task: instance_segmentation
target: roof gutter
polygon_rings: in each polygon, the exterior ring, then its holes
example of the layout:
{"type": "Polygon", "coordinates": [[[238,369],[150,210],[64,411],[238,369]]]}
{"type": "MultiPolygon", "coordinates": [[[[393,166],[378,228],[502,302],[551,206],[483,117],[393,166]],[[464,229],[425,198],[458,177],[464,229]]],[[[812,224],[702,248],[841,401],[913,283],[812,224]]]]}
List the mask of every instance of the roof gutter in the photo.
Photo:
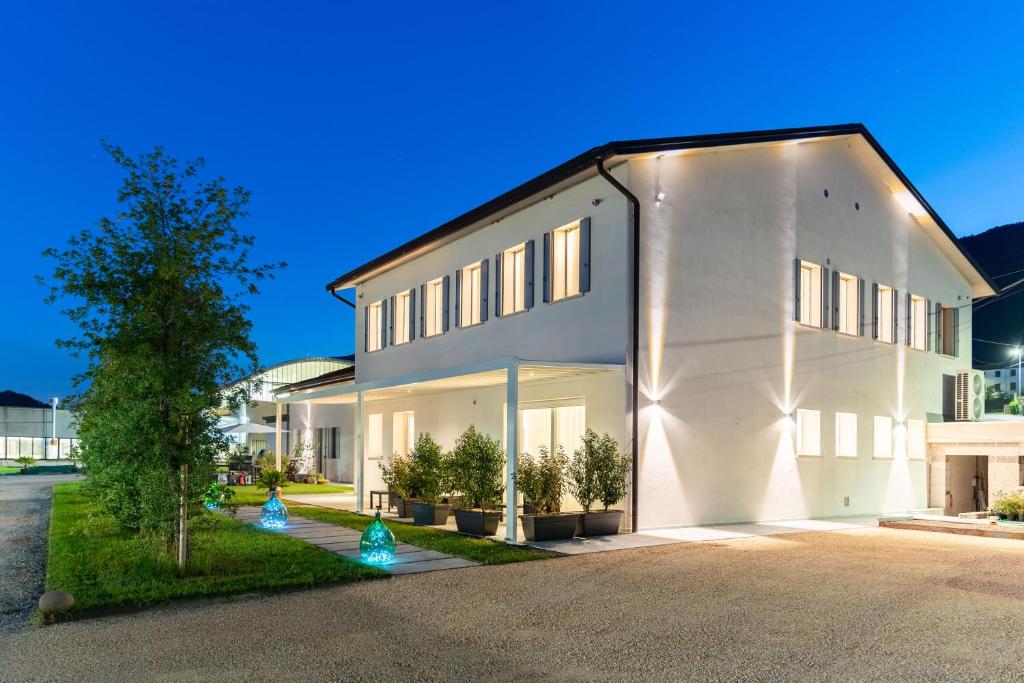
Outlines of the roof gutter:
{"type": "Polygon", "coordinates": [[[632,467],[631,472],[631,531],[636,532],[638,528],[637,514],[638,510],[639,420],[639,348],[640,300],[639,291],[640,279],[639,275],[640,263],[640,203],[636,196],[605,169],[603,156],[599,156],[595,162],[596,171],[625,197],[631,206],[631,237],[632,245],[631,300],[631,420],[632,467]]]}
{"type": "Polygon", "coordinates": [[[337,294],[336,290],[332,288],[329,288],[328,291],[332,296],[353,309],[356,308],[355,304],[347,299],[337,294]]]}

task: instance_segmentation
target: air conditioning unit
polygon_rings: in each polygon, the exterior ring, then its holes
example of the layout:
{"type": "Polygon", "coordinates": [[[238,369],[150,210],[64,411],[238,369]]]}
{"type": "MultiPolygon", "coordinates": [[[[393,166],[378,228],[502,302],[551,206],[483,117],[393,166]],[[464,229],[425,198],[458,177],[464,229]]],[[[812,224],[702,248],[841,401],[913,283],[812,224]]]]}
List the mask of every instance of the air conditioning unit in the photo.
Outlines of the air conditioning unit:
{"type": "Polygon", "coordinates": [[[955,388],[955,421],[974,421],[981,420],[984,414],[985,380],[983,372],[974,370],[960,370],[956,373],[955,388]]]}

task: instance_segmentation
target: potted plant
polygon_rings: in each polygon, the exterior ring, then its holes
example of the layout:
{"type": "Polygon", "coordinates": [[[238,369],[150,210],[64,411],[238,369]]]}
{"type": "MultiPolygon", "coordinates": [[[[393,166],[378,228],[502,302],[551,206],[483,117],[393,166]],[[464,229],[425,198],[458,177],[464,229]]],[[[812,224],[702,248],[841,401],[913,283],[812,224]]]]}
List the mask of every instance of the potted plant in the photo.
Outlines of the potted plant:
{"type": "Polygon", "coordinates": [[[412,516],[412,504],[417,500],[413,486],[412,460],[410,456],[395,453],[391,458],[390,463],[378,463],[382,478],[389,491],[394,493],[396,497],[395,501],[399,518],[407,518],[412,516]]]}
{"type": "Polygon", "coordinates": [[[442,497],[451,492],[449,458],[428,433],[423,433],[418,436],[412,455],[411,470],[411,487],[417,494],[419,498],[412,506],[413,523],[419,525],[444,525],[447,521],[451,508],[450,504],[442,502],[442,497]]]}
{"type": "Polygon", "coordinates": [[[572,538],[575,533],[578,515],[574,513],[561,513],[560,509],[565,480],[567,458],[561,445],[553,454],[547,448],[542,446],[539,451],[539,457],[535,459],[527,453],[522,455],[515,477],[516,484],[526,500],[534,506],[535,514],[521,514],[524,536],[527,541],[546,541],[572,538]]]}
{"type": "Polygon", "coordinates": [[[21,467],[20,474],[26,474],[29,467],[35,464],[35,457],[28,455],[23,455],[14,459],[21,467]]]}
{"type": "Polygon", "coordinates": [[[502,473],[505,463],[505,454],[498,440],[477,430],[471,425],[458,439],[450,457],[452,476],[452,488],[460,492],[454,511],[458,532],[481,536],[489,536],[496,534],[501,513],[493,509],[504,492],[502,473]]]}
{"type": "Polygon", "coordinates": [[[616,441],[606,433],[600,436],[588,427],[582,440],[581,447],[575,450],[573,459],[568,468],[572,492],[584,511],[579,516],[579,535],[586,536],[610,535],[619,533],[623,510],[610,510],[609,507],[622,500],[626,493],[626,476],[632,464],[628,457],[620,453],[616,441]],[[594,502],[602,503],[602,511],[591,511],[594,502]]]}
{"type": "Polygon", "coordinates": [[[257,488],[264,488],[268,489],[268,499],[274,491],[278,491],[289,483],[287,478],[284,472],[271,468],[266,468],[261,471],[259,476],[256,481],[257,488]]]}

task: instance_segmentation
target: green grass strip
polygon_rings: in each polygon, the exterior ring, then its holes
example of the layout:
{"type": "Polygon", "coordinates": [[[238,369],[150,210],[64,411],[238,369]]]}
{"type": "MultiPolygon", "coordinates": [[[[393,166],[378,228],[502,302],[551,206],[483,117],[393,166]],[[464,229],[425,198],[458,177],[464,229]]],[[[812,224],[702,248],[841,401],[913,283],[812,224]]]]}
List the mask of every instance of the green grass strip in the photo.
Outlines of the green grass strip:
{"type": "MultiPolygon", "coordinates": [[[[499,541],[462,535],[441,529],[383,520],[398,541],[445,553],[484,564],[501,564],[552,558],[552,553],[528,547],[509,545],[499,541]]],[[[358,530],[364,530],[374,518],[349,512],[316,507],[301,506],[291,506],[288,513],[358,530]]]]}
{"type": "Polygon", "coordinates": [[[46,588],[64,590],[75,596],[75,611],[139,606],[176,599],[311,586],[328,583],[343,583],[386,576],[386,572],[352,561],[301,541],[278,533],[263,531],[223,515],[206,514],[192,521],[190,562],[184,573],[178,571],[174,557],[159,540],[122,529],[85,490],[82,483],[63,483],[54,486],[46,588]]]}
{"type": "MultiPolygon", "coordinates": [[[[283,497],[287,498],[289,494],[349,494],[354,493],[353,487],[345,485],[290,483],[283,488],[283,497]]],[[[231,503],[238,505],[252,505],[261,506],[267,501],[267,490],[251,486],[228,486],[235,493],[231,503]]]]}

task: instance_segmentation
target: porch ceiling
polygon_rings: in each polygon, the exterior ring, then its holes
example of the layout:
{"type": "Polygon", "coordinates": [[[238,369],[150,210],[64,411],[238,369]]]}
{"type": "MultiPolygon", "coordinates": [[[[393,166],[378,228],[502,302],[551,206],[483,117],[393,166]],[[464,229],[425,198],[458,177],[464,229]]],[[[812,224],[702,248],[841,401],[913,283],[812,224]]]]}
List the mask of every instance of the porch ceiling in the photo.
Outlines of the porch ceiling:
{"type": "Polygon", "coordinates": [[[383,381],[350,384],[278,396],[278,402],[296,403],[305,402],[324,404],[353,404],[357,402],[358,393],[362,393],[364,402],[384,401],[416,396],[439,394],[453,391],[506,385],[509,367],[518,368],[519,384],[562,381],[612,373],[622,373],[625,367],[620,364],[571,363],[512,359],[505,359],[487,364],[459,367],[415,375],[410,375],[383,381]]]}

